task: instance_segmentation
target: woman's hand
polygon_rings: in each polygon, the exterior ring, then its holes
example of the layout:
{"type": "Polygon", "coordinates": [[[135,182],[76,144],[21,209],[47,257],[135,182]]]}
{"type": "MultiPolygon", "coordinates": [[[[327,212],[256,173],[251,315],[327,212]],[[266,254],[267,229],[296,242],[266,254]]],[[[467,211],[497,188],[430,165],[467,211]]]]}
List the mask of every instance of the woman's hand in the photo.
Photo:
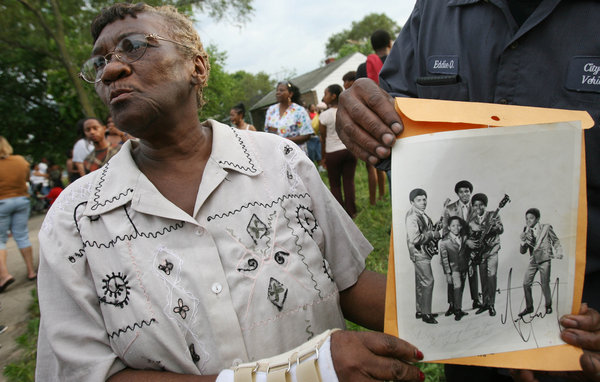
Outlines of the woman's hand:
{"type": "Polygon", "coordinates": [[[351,381],[385,381],[389,380],[400,381],[424,381],[425,376],[419,368],[411,364],[424,358],[423,354],[415,347],[407,342],[400,339],[383,333],[371,332],[336,331],[331,338],[331,352],[335,370],[340,382],[351,381]]]}

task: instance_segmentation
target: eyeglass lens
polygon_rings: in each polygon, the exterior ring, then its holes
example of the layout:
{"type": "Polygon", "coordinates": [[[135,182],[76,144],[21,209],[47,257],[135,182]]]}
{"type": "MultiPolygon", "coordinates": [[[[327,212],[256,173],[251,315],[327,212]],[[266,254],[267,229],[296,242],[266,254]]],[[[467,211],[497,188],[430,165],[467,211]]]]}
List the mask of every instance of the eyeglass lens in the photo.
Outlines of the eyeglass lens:
{"type": "Polygon", "coordinates": [[[115,58],[124,63],[131,63],[140,59],[144,54],[148,45],[147,37],[142,34],[135,34],[126,37],[121,40],[115,48],[114,51],[104,56],[96,56],[91,58],[84,63],[81,71],[81,75],[86,82],[94,83],[99,81],[105,67],[109,61],[115,58]]]}

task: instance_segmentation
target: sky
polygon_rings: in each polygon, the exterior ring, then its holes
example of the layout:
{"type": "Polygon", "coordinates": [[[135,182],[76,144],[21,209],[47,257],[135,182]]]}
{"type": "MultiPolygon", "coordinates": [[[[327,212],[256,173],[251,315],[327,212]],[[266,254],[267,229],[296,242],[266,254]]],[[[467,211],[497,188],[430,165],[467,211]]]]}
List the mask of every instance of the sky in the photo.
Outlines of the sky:
{"type": "Polygon", "coordinates": [[[273,79],[280,80],[292,74],[299,75],[321,67],[325,58],[325,45],[329,37],[334,34],[350,28],[352,21],[359,21],[369,13],[384,13],[401,26],[405,24],[416,0],[303,0],[253,0],[254,13],[246,23],[234,25],[234,22],[226,20],[216,22],[206,16],[197,14],[195,26],[205,45],[215,44],[220,52],[227,52],[225,70],[230,73],[240,70],[256,74],[261,71],[270,75],[273,79]]]}

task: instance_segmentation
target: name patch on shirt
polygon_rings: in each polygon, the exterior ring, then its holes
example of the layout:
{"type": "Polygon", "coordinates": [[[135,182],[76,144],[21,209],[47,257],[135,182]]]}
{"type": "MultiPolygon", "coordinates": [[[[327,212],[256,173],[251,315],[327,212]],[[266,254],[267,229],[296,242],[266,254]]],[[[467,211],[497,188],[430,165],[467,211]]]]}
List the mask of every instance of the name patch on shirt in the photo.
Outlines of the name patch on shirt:
{"type": "Polygon", "coordinates": [[[458,74],[458,56],[450,55],[442,55],[438,56],[432,56],[428,57],[427,62],[427,69],[428,73],[435,74],[449,74],[454,75],[458,74]]]}
{"type": "Polygon", "coordinates": [[[569,64],[565,87],[570,90],[585,92],[593,92],[600,93],[600,56],[591,56],[589,57],[573,57],[569,64]]]}

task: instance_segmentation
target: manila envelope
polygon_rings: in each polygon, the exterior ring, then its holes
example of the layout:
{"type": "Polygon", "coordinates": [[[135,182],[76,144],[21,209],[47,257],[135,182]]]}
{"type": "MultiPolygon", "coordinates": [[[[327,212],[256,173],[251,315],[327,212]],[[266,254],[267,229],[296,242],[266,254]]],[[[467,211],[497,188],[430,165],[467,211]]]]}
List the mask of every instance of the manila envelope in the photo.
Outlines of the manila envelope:
{"type": "MultiPolygon", "coordinates": [[[[451,130],[473,129],[488,127],[513,126],[557,122],[580,121],[583,129],[591,128],[595,123],[588,113],[584,111],[565,110],[480,103],[407,98],[396,98],[395,106],[404,124],[404,130],[400,138],[451,130]]],[[[570,345],[564,344],[550,347],[444,360],[434,362],[443,363],[524,369],[563,371],[568,370],[580,370],[579,360],[582,350],[570,345]]],[[[575,279],[572,312],[577,313],[580,307],[584,277],[586,249],[587,215],[586,190],[585,149],[582,150],[577,233],[575,279]]],[[[385,321],[385,333],[398,336],[397,323],[394,254],[391,242],[388,267],[385,321]]],[[[582,135],[582,148],[584,144],[582,135]]]]}

